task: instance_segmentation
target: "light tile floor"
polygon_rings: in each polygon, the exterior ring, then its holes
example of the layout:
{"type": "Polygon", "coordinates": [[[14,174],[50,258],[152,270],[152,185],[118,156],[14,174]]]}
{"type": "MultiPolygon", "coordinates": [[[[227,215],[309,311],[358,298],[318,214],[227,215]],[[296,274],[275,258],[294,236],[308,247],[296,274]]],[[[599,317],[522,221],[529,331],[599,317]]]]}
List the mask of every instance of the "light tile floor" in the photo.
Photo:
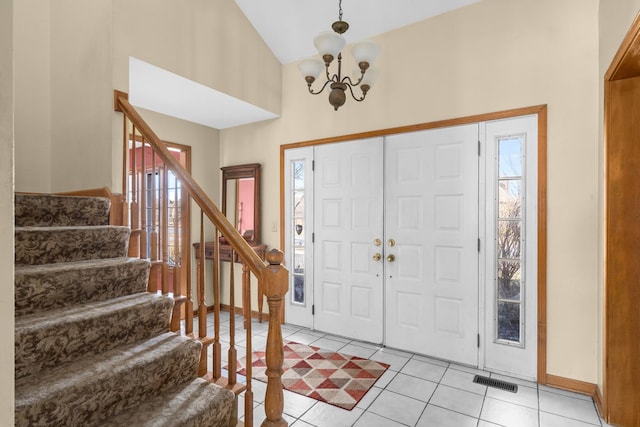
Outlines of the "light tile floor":
{"type": "MultiPolygon", "coordinates": [[[[282,327],[284,339],[384,362],[392,365],[353,410],[349,411],[284,390],[284,416],[291,427],[462,427],[577,427],[608,426],[599,416],[591,397],[561,390],[518,379],[510,378],[435,359],[306,329],[285,323],[282,327]],[[518,384],[518,393],[513,393],[472,383],[475,373],[513,382],[518,384]]],[[[259,381],[253,381],[254,401],[254,425],[259,426],[264,418],[264,400],[266,385],[259,381]]],[[[264,349],[268,324],[252,321],[253,349],[264,349]]],[[[236,346],[239,357],[245,354],[245,335],[241,317],[236,316],[236,346]]],[[[228,313],[221,313],[221,329],[227,341],[230,321],[228,313]]],[[[239,416],[242,421],[244,414],[244,402],[242,394],[239,399],[239,416]]],[[[213,326],[213,318],[210,314],[207,325],[213,326]]]]}

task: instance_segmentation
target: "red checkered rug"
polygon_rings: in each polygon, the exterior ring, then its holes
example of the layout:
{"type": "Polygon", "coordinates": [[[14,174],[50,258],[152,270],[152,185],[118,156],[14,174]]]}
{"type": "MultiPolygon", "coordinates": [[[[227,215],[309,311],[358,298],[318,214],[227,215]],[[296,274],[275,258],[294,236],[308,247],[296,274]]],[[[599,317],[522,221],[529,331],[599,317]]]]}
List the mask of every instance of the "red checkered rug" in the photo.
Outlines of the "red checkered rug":
{"type": "MultiPolygon", "coordinates": [[[[321,350],[317,347],[291,342],[285,342],[282,383],[285,389],[300,394],[349,410],[353,409],[361,399],[387,369],[390,365],[371,360],[339,353],[321,350]]],[[[253,378],[264,382],[268,381],[266,375],[265,351],[253,351],[252,372],[253,378]]],[[[246,357],[238,361],[238,374],[245,375],[246,357]]]]}

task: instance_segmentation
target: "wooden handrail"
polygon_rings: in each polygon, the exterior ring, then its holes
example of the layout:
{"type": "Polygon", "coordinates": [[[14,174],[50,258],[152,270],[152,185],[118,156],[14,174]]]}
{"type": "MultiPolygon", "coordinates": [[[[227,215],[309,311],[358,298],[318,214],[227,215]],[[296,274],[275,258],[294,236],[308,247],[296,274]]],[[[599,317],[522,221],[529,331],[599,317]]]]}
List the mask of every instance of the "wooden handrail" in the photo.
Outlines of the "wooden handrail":
{"type": "Polygon", "coordinates": [[[266,268],[265,264],[235,228],[222,213],[192,177],[172,155],[159,138],[131,105],[128,101],[126,94],[116,91],[115,102],[116,111],[121,111],[134,123],[137,130],[151,146],[158,156],[176,176],[205,214],[220,231],[253,273],[259,280],[263,280],[263,273],[266,268]]]}
{"type": "MultiPolygon", "coordinates": [[[[153,171],[157,170],[156,155],[162,168],[161,190],[167,188],[167,170],[171,171],[201,210],[197,288],[199,328],[199,338],[203,345],[198,375],[205,376],[207,368],[207,347],[213,346],[215,354],[212,373],[206,375],[211,381],[229,388],[237,394],[245,390],[245,426],[252,427],[253,395],[250,379],[251,370],[249,365],[246,387],[236,383],[235,367],[236,351],[234,344],[234,295],[233,260],[231,266],[230,301],[231,313],[228,379],[220,378],[219,302],[214,303],[215,327],[215,337],[210,337],[206,335],[207,313],[205,299],[204,250],[205,246],[203,220],[205,215],[216,228],[214,244],[215,254],[219,254],[219,234],[225,237],[231,248],[231,260],[237,254],[243,265],[243,306],[247,339],[247,360],[251,360],[251,300],[248,294],[250,285],[249,271],[255,275],[269,305],[270,318],[266,346],[266,359],[267,391],[264,404],[266,417],[261,427],[286,427],[289,423],[283,418],[284,398],[282,387],[283,341],[280,323],[282,302],[288,288],[288,270],[283,266],[284,254],[275,248],[267,254],[265,263],[212,201],[128,101],[128,96],[125,92],[114,91],[114,109],[125,114],[124,127],[123,191],[122,212],[123,224],[140,228],[139,217],[139,198],[145,212],[148,205],[144,191],[139,190],[134,142],[131,161],[133,167],[132,180],[131,205],[136,212],[131,214],[131,223],[127,223],[127,181],[129,177],[127,157],[131,140],[127,130],[127,122],[131,123],[133,130],[133,140],[136,141],[136,131],[142,136],[143,146],[151,146],[153,171]]],[[[167,235],[164,229],[160,236],[156,236],[156,215],[154,212],[151,227],[151,262],[162,266],[162,294],[168,294],[167,278],[168,272],[167,235]],[[157,255],[158,238],[162,244],[162,258],[157,255]]],[[[160,208],[163,213],[159,221],[161,229],[168,223],[167,212],[168,201],[165,193],[159,202],[162,206],[158,207],[154,178],[151,182],[151,212],[160,208]]],[[[186,296],[173,296],[187,307],[187,322],[184,333],[192,335],[193,307],[190,285],[186,296]]],[[[219,295],[219,257],[214,262],[214,294],[219,295]]],[[[172,330],[179,330],[179,309],[175,309],[172,319],[172,330]]],[[[177,289],[177,275],[180,267],[176,264],[174,268],[173,292],[177,289]]],[[[139,243],[136,251],[137,255],[146,254],[146,243],[143,239],[145,248],[141,249],[139,243]]],[[[143,171],[146,167],[145,152],[141,150],[143,171]]],[[[146,218],[141,223],[146,227],[146,218]]]]}

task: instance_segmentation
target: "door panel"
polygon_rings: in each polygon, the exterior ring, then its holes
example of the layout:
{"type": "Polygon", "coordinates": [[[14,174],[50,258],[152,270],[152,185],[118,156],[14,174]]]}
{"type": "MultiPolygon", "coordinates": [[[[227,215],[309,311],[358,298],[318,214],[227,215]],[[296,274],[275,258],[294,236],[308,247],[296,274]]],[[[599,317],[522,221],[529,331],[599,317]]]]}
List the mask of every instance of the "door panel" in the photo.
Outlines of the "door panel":
{"type": "Polygon", "coordinates": [[[385,238],[395,240],[395,245],[385,247],[386,255],[395,255],[395,260],[385,265],[386,291],[386,345],[475,366],[478,362],[477,354],[478,310],[478,157],[477,150],[478,124],[469,125],[404,134],[387,137],[385,148],[385,238]]]}
{"type": "Polygon", "coordinates": [[[371,342],[381,343],[383,336],[383,263],[374,259],[374,254],[381,251],[374,244],[374,239],[383,239],[383,152],[382,137],[363,140],[315,147],[315,164],[314,191],[317,210],[315,232],[314,304],[315,308],[314,327],[319,330],[371,342]]]}

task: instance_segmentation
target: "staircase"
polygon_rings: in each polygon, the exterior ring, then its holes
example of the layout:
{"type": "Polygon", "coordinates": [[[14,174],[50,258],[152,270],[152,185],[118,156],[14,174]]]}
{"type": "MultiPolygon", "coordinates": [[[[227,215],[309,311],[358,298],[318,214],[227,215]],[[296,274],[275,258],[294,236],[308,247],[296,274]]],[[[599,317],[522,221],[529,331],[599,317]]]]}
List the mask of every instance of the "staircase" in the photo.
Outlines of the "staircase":
{"type": "Polygon", "coordinates": [[[234,393],[197,377],[202,344],[198,341],[168,331],[174,299],[146,291],[150,265],[148,261],[127,257],[130,228],[109,225],[109,200],[101,198],[16,194],[15,206],[15,426],[228,426],[235,407],[234,393]]]}

